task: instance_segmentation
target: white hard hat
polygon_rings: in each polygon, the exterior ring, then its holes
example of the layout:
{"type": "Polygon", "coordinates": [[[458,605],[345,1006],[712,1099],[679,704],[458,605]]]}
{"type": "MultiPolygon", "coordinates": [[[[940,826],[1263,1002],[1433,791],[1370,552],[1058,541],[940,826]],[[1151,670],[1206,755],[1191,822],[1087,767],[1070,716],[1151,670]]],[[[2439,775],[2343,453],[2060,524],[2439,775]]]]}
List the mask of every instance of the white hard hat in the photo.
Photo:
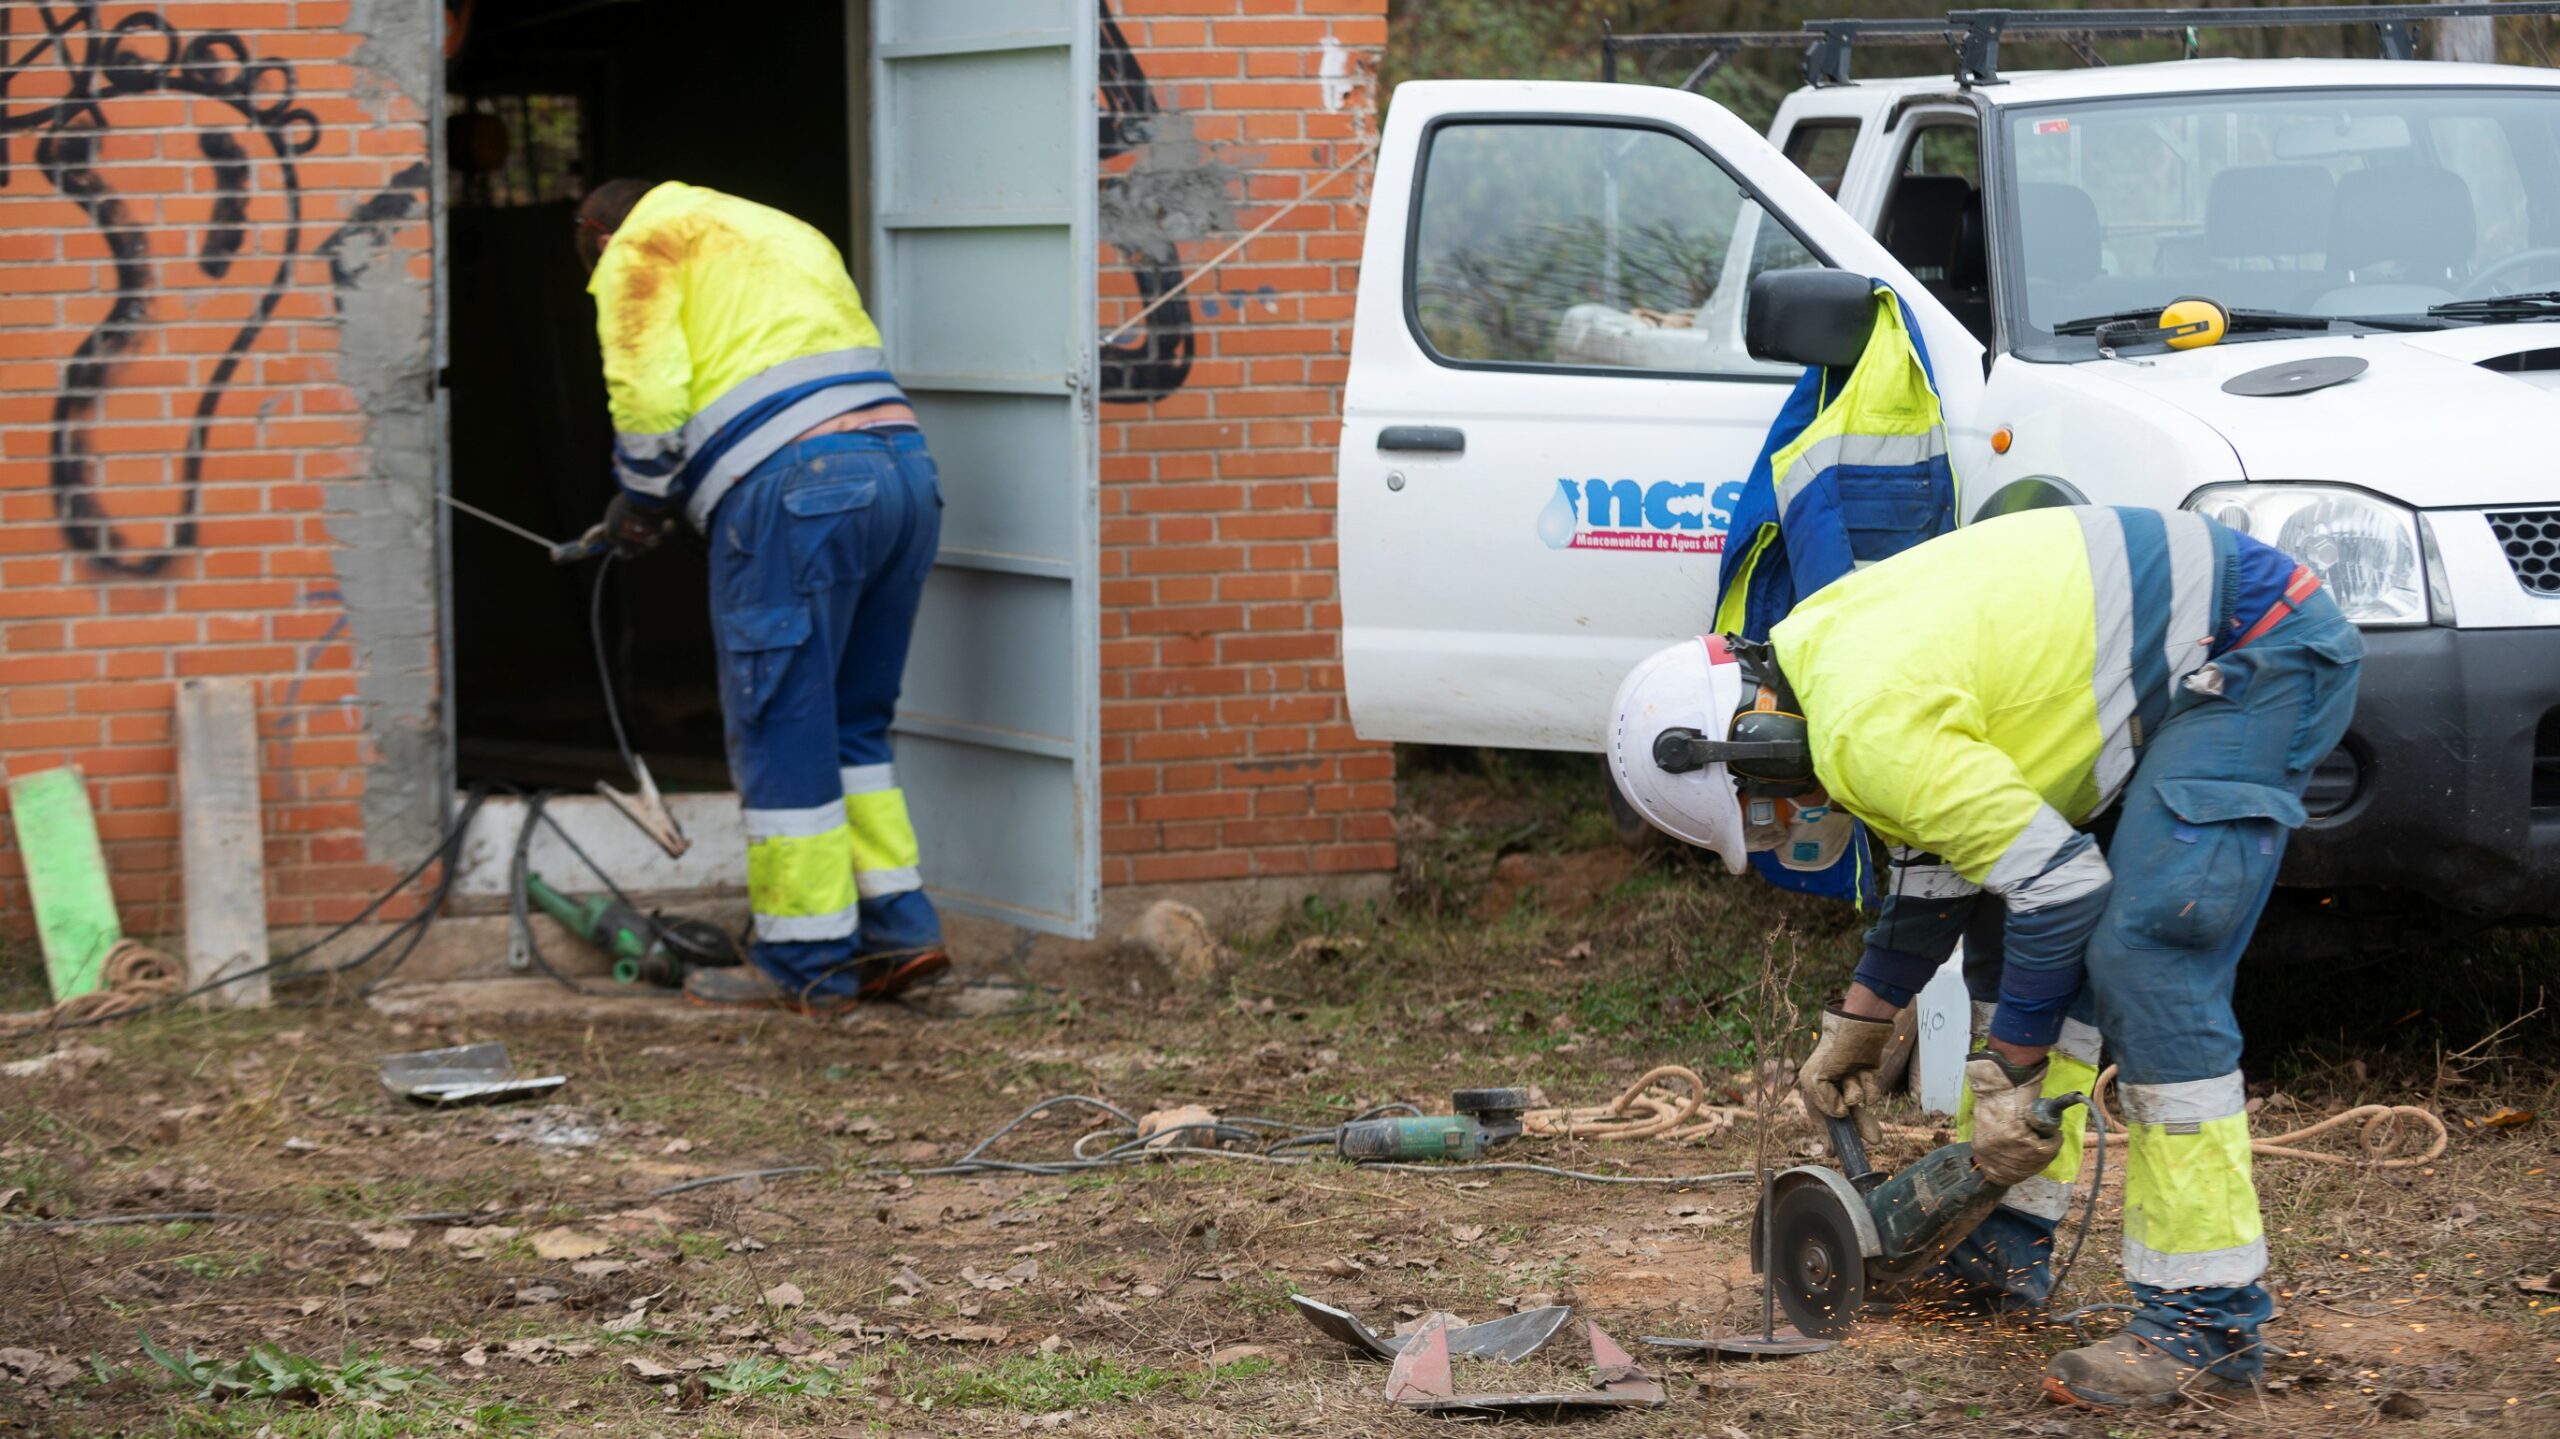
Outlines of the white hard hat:
{"type": "Polygon", "coordinates": [[[1664,770],[1654,761],[1655,738],[1668,728],[1687,728],[1711,740],[1724,740],[1740,702],[1743,682],[1737,661],[1719,636],[1701,636],[1673,645],[1642,661],[1622,682],[1614,702],[1607,755],[1618,790],[1650,824],[1684,841],[1713,851],[1737,876],[1747,867],[1744,817],[1734,779],[1726,764],[1719,762],[1678,774],[1664,770]]]}

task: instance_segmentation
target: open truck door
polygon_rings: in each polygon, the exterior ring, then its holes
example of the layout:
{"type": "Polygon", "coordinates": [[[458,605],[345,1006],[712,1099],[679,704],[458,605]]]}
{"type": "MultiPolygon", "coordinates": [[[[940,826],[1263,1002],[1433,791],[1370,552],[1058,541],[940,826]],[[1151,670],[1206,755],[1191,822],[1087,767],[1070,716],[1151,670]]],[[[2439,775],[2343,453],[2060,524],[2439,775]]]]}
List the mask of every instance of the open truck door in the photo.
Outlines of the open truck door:
{"type": "Polygon", "coordinates": [[[1601,749],[1608,702],[1628,669],[1659,646],[1709,626],[1731,507],[1798,370],[1748,357],[1741,294],[1761,271],[1814,265],[1847,269],[1891,283],[1920,321],[1951,433],[1977,429],[1983,348],[1881,245],[1769,143],[1721,106],[1689,92],[1630,85],[1449,80],[1399,86],[1389,109],[1363,254],[1338,472],[1346,682],[1354,725],[1363,738],[1571,750],[1601,749]]]}

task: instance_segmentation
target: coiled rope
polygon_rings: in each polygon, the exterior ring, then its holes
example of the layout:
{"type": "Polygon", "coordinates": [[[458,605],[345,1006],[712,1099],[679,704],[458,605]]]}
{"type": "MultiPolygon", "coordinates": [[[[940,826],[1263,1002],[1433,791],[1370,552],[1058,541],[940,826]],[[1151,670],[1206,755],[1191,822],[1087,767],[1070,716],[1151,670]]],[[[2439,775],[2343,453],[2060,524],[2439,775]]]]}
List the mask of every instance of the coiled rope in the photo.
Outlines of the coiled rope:
{"type": "MultiPolygon", "coordinates": [[[[2277,1135],[2251,1138],[2251,1153],[2258,1157],[2296,1160],[2330,1166],[2381,1169],[2406,1169],[2427,1166],[2443,1154],[2449,1145],[2449,1129],[2441,1117],[2425,1106],[2363,1104],[2277,1135]],[[2360,1156],[2324,1152],[2298,1147],[2300,1142],[2359,1121],[2363,1127],[2357,1137],[2362,1152],[2360,1156]],[[2412,1155],[2398,1152],[2424,1139],[2424,1152],[2412,1155]]],[[[2124,1127],[2104,1099],[2105,1090],[2116,1077],[2118,1067],[2111,1065],[2095,1080],[2093,1098],[2109,1127],[2124,1127]]]]}

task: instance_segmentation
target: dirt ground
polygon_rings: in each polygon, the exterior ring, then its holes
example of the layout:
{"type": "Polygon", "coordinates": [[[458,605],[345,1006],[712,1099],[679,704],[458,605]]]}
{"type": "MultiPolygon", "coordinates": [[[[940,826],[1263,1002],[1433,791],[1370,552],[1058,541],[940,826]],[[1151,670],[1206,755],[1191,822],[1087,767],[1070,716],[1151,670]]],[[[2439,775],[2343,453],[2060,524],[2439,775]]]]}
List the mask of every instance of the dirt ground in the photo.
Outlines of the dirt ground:
{"type": "MultiPolygon", "coordinates": [[[[2560,1216],[2560,1048],[2537,986],[2560,969],[2548,936],[2490,936],[2358,968],[2252,972],[2243,989],[2261,1134],[2368,1100],[2435,1106],[2453,1127],[2449,1151],[2424,1171],[2260,1161],[2283,1348],[2264,1392],[2233,1405],[2099,1418],[2044,1403],[2034,1379],[2068,1329],[1876,1319],[1833,1353],[1783,1363],[1714,1365],[1646,1350],[1639,1336],[1720,1334],[1756,1325],[1747,1181],[1638,1187],[1455,1168],[1426,1174],[1199,1159],[1058,1176],[921,1177],[1045,1096],[1090,1094],[1136,1112],[1184,1104],[1315,1127],[1392,1099],[1444,1110],[1453,1086],[1535,1084],[1554,1103],[1597,1104],[1658,1061],[1694,1065],[1738,1103],[1765,1047],[1791,1052],[1771,990],[1809,1014],[1855,955],[1854,916],[1777,897],[1673,855],[1618,848],[1582,765],[1435,752],[1408,764],[1407,871],[1391,914],[1307,910],[1267,933],[1239,935],[1215,985],[1184,992],[1146,961],[976,977],[1025,985],[977,1018],[892,1006],[830,1024],[789,1017],[670,1020],[662,1003],[620,1000],[591,1019],[518,1021],[304,1003],[236,1016],[187,1013],[0,1046],[0,1062],[58,1055],[0,1090],[0,1431],[52,1435],[275,1435],[1432,1434],[1454,1423],[1385,1404],[1385,1371],[1304,1327],[1287,1296],[1323,1297],[1385,1331],[1437,1308],[1476,1320],[1551,1297],[1577,1306],[1669,1382],[1665,1408],[1580,1421],[1615,1435],[1676,1435],[2560,1433],[2560,1292],[2560,1216]],[[523,1070],[570,1076],[549,1100],[447,1112],[413,1107],[380,1088],[374,1055],[484,1039],[505,1040],[523,1070]],[[248,1216],[46,1228],[40,1220],[178,1213],[248,1216]],[[658,1194],[690,1179],[789,1166],[811,1171],[658,1194]]],[[[1750,1170],[1760,1126],[1746,1121],[1698,1142],[1525,1140],[1500,1156],[1628,1176],[1750,1170]]],[[[2121,1157],[2111,1155],[2096,1224],[2065,1301],[2121,1299],[2113,1264],[2121,1157]]],[[[1582,1387],[1587,1350],[1575,1329],[1518,1372],[1461,1364],[1460,1385],[1582,1387]]],[[[1037,1115],[989,1152],[1015,1160],[1059,1158],[1103,1116],[1072,1106],[1037,1115]]],[[[1810,1151],[1809,1129],[1775,1124],[1767,1147],[1784,1164],[1810,1151]]],[[[13,1003],[30,998],[32,955],[7,961],[13,1003]]],[[[1879,1157],[1907,1162],[1930,1138],[1893,1139],[1879,1157]]]]}

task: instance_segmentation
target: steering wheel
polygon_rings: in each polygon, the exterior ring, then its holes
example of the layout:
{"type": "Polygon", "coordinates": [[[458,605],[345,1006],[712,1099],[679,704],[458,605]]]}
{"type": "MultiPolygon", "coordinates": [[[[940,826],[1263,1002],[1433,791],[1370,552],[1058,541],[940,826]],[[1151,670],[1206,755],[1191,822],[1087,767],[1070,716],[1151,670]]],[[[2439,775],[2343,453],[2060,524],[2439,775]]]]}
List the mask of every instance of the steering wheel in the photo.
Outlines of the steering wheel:
{"type": "MultiPolygon", "coordinates": [[[[2490,297],[2489,287],[2490,282],[2509,273],[2540,262],[2560,262],[2560,247],[2540,247],[2522,251],[2495,262],[2472,277],[2459,290],[2459,297],[2465,299],[2490,297]]],[[[2513,292],[2510,287],[2493,292],[2499,294],[2513,292]]]]}

